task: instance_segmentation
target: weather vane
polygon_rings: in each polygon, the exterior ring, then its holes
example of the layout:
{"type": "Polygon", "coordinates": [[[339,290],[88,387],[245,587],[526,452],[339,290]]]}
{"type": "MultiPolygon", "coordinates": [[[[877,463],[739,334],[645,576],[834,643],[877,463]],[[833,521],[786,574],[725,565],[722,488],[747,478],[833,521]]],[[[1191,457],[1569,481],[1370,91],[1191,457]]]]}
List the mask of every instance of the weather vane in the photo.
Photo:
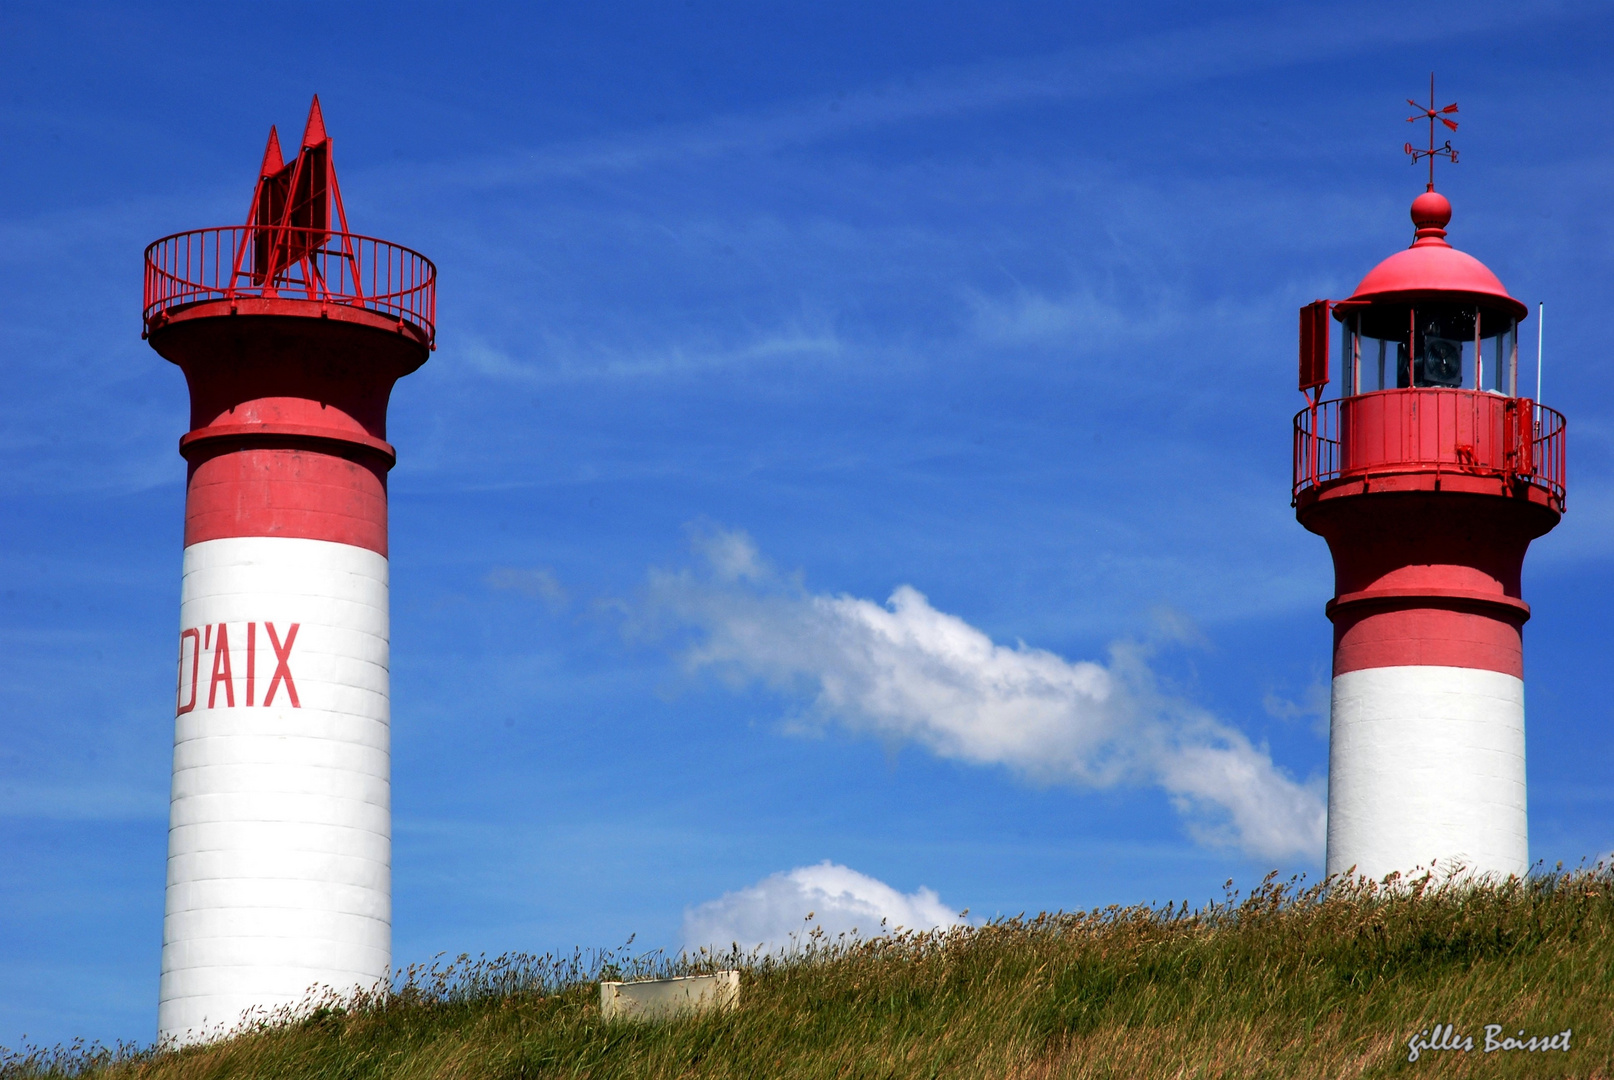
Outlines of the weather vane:
{"type": "Polygon", "coordinates": [[[1434,191],[1434,159],[1438,156],[1446,156],[1454,165],[1458,160],[1458,151],[1453,148],[1449,138],[1441,148],[1434,145],[1436,120],[1454,132],[1458,129],[1458,122],[1447,117],[1458,112],[1458,104],[1454,102],[1440,109],[1435,107],[1434,84],[1434,73],[1430,74],[1430,100],[1427,107],[1411,99],[1407,99],[1408,103],[1420,111],[1420,115],[1407,118],[1410,124],[1426,118],[1429,123],[1428,147],[1424,149],[1415,148],[1410,142],[1405,143],[1404,150],[1411,158],[1411,164],[1415,164],[1422,158],[1428,158],[1429,177],[1427,191],[1434,191]]]}

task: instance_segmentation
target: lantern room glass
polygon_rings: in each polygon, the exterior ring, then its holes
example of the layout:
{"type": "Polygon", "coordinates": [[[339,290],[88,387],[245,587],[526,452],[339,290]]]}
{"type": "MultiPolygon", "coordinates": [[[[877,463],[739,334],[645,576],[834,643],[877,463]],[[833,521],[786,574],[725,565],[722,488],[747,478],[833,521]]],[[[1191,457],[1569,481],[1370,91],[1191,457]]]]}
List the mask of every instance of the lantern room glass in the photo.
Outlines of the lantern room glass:
{"type": "Polygon", "coordinates": [[[1511,396],[1517,395],[1517,323],[1510,313],[1471,305],[1433,302],[1422,304],[1374,304],[1346,312],[1341,324],[1341,357],[1346,395],[1409,387],[1437,387],[1471,389],[1511,396]]]}

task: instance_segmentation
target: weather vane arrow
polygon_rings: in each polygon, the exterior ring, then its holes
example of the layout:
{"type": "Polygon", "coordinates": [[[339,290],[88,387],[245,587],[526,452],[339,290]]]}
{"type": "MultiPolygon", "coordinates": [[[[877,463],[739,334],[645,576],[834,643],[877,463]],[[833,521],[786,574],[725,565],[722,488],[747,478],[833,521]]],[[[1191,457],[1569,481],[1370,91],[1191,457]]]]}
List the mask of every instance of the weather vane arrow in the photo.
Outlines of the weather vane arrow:
{"type": "Polygon", "coordinates": [[[1449,139],[1440,148],[1435,145],[1435,124],[1437,120],[1455,133],[1460,125],[1449,116],[1458,112],[1458,104],[1454,102],[1442,108],[1436,108],[1434,76],[1431,72],[1429,105],[1425,106],[1411,99],[1407,99],[1408,104],[1419,110],[1419,115],[1407,118],[1409,123],[1415,123],[1421,119],[1427,119],[1429,126],[1428,147],[1420,149],[1407,142],[1403,151],[1409,155],[1414,166],[1420,159],[1428,158],[1429,176],[1427,190],[1434,191],[1434,159],[1438,156],[1445,157],[1454,164],[1458,162],[1458,151],[1453,148],[1449,139]]]}

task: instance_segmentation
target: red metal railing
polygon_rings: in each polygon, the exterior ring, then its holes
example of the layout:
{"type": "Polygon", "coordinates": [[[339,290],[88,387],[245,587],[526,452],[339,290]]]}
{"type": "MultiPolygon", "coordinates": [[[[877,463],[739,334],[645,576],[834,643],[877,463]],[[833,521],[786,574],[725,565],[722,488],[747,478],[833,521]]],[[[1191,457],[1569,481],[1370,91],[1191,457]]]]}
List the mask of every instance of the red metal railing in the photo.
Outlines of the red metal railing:
{"type": "Polygon", "coordinates": [[[435,266],[429,259],[410,249],[374,238],[323,230],[236,226],[205,229],[172,235],[155,242],[146,249],[143,317],[148,334],[174,310],[197,302],[243,298],[289,298],[360,307],[412,323],[423,333],[426,343],[435,346],[435,266]]]}
{"type": "Polygon", "coordinates": [[[1566,494],[1566,422],[1561,413],[1524,398],[1510,398],[1478,391],[1421,388],[1380,391],[1322,402],[1299,412],[1294,419],[1293,496],[1337,480],[1413,472],[1461,473],[1520,479],[1546,490],[1561,508],[1566,494]]]}

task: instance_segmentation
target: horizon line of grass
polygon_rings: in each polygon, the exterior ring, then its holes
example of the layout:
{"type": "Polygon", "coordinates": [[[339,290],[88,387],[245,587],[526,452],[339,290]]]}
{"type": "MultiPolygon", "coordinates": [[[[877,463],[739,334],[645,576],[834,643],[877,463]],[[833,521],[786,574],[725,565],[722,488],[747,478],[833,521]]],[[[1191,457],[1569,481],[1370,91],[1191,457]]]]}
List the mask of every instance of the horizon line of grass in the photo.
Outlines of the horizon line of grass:
{"type": "Polygon", "coordinates": [[[318,997],[266,1014],[221,1041],[190,1047],[84,1045],[0,1052],[0,1080],[244,1077],[779,1077],[1330,1076],[1386,1075],[1414,1069],[1437,1076],[1607,1075],[1614,1067],[1609,1023],[1614,1014],[1614,871],[1603,865],[1492,882],[1423,877],[1305,883],[1271,874],[1246,896],[1227,885],[1224,901],[1133,905],[997,919],[978,925],[860,937],[811,932],[793,952],[724,950],[626,955],[626,949],[480,957],[405,967],[392,984],[372,994],[318,997]],[[743,971],[738,1010],[654,1024],[602,1022],[593,985],[601,978],[704,974],[729,967],[743,971]],[[1537,1035],[1576,1032],[1567,1053],[1427,1051],[1409,1063],[1407,1040],[1439,1022],[1474,1034],[1493,1021],[1537,1035]]]}

